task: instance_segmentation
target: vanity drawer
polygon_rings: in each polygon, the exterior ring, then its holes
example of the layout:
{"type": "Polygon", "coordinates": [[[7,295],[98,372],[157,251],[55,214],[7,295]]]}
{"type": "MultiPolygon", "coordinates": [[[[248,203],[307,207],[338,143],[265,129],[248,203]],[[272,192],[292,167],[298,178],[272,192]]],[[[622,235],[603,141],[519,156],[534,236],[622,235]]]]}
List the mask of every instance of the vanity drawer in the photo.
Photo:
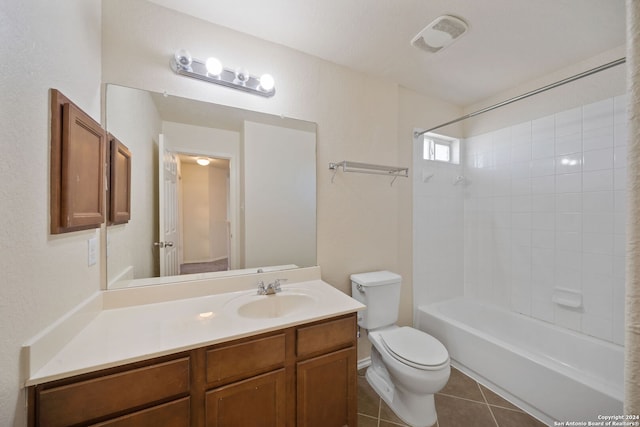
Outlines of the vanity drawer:
{"type": "Polygon", "coordinates": [[[124,411],[189,392],[190,377],[189,358],[186,357],[169,361],[61,386],[39,390],[36,397],[38,425],[55,426],[63,426],[77,424],[124,411]]]}
{"type": "Polygon", "coordinates": [[[315,353],[322,352],[347,346],[354,344],[356,339],[356,320],[355,315],[310,326],[298,328],[297,333],[297,357],[310,355],[315,353]]]}
{"type": "Polygon", "coordinates": [[[206,377],[208,385],[216,385],[246,378],[285,366],[285,333],[266,337],[212,349],[206,352],[206,377]]]}
{"type": "Polygon", "coordinates": [[[97,424],[92,427],[122,427],[155,426],[190,427],[190,398],[186,397],[181,399],[130,414],[97,424]]]}

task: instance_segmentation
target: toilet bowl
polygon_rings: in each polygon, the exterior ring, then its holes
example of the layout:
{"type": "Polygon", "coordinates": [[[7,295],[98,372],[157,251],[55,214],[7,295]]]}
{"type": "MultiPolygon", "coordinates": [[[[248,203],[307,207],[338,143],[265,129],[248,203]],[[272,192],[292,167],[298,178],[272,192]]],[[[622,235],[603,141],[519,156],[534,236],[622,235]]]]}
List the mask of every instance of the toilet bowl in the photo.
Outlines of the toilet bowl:
{"type": "Polygon", "coordinates": [[[398,317],[401,276],[387,271],[351,275],[353,297],[367,305],[367,309],[359,314],[358,325],[368,330],[368,337],[372,345],[371,364],[366,373],[366,380],[401,420],[413,427],[425,427],[434,425],[437,420],[434,395],[446,385],[450,375],[450,361],[448,351],[437,339],[422,331],[406,326],[400,327],[395,324],[398,317]]]}
{"type": "Polygon", "coordinates": [[[371,366],[367,369],[366,376],[368,382],[400,419],[414,427],[432,426],[436,423],[437,417],[435,408],[434,395],[446,385],[450,375],[450,362],[448,352],[440,342],[424,332],[408,327],[393,326],[382,330],[369,331],[369,339],[372,344],[371,366]]]}

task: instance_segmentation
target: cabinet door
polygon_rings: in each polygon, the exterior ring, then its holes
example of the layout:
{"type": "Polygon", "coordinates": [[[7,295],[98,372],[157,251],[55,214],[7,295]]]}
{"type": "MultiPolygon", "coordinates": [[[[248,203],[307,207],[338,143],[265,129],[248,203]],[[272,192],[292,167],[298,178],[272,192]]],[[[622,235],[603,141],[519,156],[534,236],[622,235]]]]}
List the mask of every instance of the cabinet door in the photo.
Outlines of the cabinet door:
{"type": "Polygon", "coordinates": [[[355,427],[357,422],[357,404],[356,389],[357,385],[356,368],[356,350],[354,346],[346,349],[320,356],[297,364],[297,427],[339,427],[350,426],[355,427]]]}
{"type": "Polygon", "coordinates": [[[285,425],[286,399],[285,370],[281,369],[276,371],[225,386],[206,393],[206,427],[213,427],[231,426],[236,427],[279,427],[285,425]]]}
{"type": "Polygon", "coordinates": [[[109,198],[109,218],[110,224],[123,224],[128,222],[131,217],[131,153],[125,145],[112,135],[108,133],[108,139],[110,147],[109,168],[109,179],[110,185],[108,190],[109,198]]]}
{"type": "Polygon", "coordinates": [[[58,91],[52,88],[51,95],[51,208],[51,233],[56,234],[99,227],[104,221],[104,179],[106,133],[99,124],[58,91]]]}

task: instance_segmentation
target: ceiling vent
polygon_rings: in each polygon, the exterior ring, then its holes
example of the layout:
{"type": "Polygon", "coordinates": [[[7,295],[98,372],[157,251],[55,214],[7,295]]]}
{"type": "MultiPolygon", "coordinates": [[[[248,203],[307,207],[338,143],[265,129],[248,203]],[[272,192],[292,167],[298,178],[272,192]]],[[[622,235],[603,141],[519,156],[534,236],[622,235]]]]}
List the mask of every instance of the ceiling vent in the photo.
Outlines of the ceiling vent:
{"type": "Polygon", "coordinates": [[[412,39],[411,44],[430,53],[436,53],[443,49],[451,44],[468,31],[468,25],[462,19],[449,15],[444,15],[437,18],[426,27],[412,39]]]}

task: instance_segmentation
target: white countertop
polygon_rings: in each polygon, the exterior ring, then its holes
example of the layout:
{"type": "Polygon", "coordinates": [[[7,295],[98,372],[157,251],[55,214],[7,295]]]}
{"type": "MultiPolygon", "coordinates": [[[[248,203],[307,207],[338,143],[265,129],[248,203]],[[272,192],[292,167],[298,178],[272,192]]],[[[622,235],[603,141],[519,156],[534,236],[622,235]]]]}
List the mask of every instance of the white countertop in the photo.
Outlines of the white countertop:
{"type": "Polygon", "coordinates": [[[283,293],[267,298],[274,298],[301,288],[314,297],[314,302],[303,309],[284,316],[271,318],[249,318],[238,316],[233,307],[238,296],[256,294],[255,289],[224,293],[156,303],[115,308],[101,310],[91,321],[38,370],[30,375],[26,382],[28,386],[93,371],[200,347],[358,311],[365,306],[321,280],[312,280],[282,285],[283,293]]]}

